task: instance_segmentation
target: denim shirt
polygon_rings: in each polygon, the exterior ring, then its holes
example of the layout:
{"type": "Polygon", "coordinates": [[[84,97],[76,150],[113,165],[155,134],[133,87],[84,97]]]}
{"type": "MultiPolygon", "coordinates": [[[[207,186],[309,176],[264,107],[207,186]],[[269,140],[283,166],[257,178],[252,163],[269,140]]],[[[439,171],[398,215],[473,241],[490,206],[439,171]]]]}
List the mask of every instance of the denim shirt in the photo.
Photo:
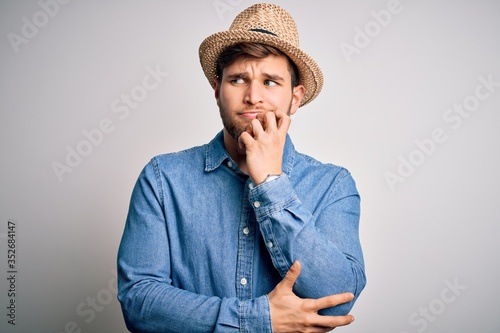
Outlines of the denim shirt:
{"type": "MultiPolygon", "coordinates": [[[[346,169],[329,164],[324,164],[296,151],[288,136],[283,157],[282,176],[256,186],[247,175],[241,172],[224,148],[222,131],[210,143],[183,151],[154,157],[145,167],[139,177],[133,191],[128,215],[118,254],[118,266],[119,298],[127,327],[134,332],[272,332],[268,294],[282,278],[295,260],[300,260],[302,269],[293,291],[300,297],[313,298],[350,291],[357,298],[365,285],[364,262],[358,234],[360,199],[352,177],[346,169]]],[[[320,314],[339,315],[348,314],[353,302],[322,310],[320,314]]]]}

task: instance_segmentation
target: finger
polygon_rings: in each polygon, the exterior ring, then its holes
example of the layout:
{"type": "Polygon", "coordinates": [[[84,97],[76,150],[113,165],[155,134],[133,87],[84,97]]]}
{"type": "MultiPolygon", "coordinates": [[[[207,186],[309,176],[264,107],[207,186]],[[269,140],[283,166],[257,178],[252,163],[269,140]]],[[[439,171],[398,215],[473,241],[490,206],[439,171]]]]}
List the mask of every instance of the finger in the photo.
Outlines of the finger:
{"type": "Polygon", "coordinates": [[[249,126],[252,132],[251,134],[255,137],[259,136],[257,135],[263,132],[264,130],[262,122],[257,118],[256,119],[252,119],[252,120],[249,126]]]}
{"type": "Polygon", "coordinates": [[[266,122],[266,114],[269,112],[263,112],[258,114],[256,119],[260,121],[264,130],[265,130],[267,125],[266,122]]]}
{"type": "Polygon", "coordinates": [[[274,112],[270,111],[271,112],[267,112],[263,115],[265,126],[265,130],[268,131],[275,131],[277,128],[277,121],[276,116],[274,112]]]}
{"type": "Polygon", "coordinates": [[[307,332],[310,333],[326,333],[330,332],[335,328],[331,327],[327,327],[315,326],[313,327],[307,327],[307,332]]]}
{"type": "Polygon", "coordinates": [[[317,326],[313,328],[310,328],[310,331],[307,332],[314,333],[327,333],[332,331],[335,327],[325,327],[317,326]]]}
{"type": "Polygon", "coordinates": [[[280,283],[280,285],[290,290],[292,290],[293,286],[295,283],[299,275],[301,270],[301,266],[299,261],[295,261],[288,271],[283,279],[280,283]]]}
{"type": "Polygon", "coordinates": [[[277,111],[275,115],[276,116],[277,128],[282,132],[288,132],[291,122],[291,118],[289,115],[282,111],[277,111]]]}
{"type": "Polygon", "coordinates": [[[238,139],[238,144],[240,149],[245,149],[245,148],[253,139],[252,134],[247,131],[246,131],[242,133],[241,134],[238,139]]]}
{"type": "Polygon", "coordinates": [[[251,135],[253,135],[253,127],[251,121],[246,128],[245,131],[249,133],[251,135]]]}
{"type": "Polygon", "coordinates": [[[354,317],[352,315],[340,316],[326,316],[318,315],[315,319],[315,326],[325,327],[326,328],[333,329],[336,327],[345,326],[350,324],[354,321],[354,317]]]}
{"type": "Polygon", "coordinates": [[[331,295],[316,299],[308,299],[305,304],[308,309],[316,312],[322,309],[328,308],[336,306],[340,304],[348,303],[354,299],[354,295],[348,292],[346,293],[331,295]]]}

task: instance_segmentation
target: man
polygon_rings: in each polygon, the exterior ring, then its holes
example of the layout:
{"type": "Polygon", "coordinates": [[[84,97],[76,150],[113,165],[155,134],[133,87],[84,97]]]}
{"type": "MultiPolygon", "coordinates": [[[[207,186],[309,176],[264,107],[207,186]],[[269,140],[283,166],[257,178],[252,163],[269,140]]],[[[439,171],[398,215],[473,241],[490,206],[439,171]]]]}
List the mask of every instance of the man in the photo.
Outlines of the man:
{"type": "Polygon", "coordinates": [[[364,264],[358,236],[359,196],[349,172],[337,166],[324,164],[296,151],[287,133],[290,125],[290,115],[317,96],[322,86],[322,74],[315,61],[299,48],[297,29],[289,14],[277,5],[259,4],[250,7],[238,15],[228,31],[217,33],[204,40],[200,47],[200,59],[203,70],[214,89],[224,128],[210,143],[180,152],[154,157],[143,170],[133,191],[128,217],[118,255],[119,297],[127,326],[133,332],[325,332],[354,321],[348,313],[365,285],[364,264]]]}

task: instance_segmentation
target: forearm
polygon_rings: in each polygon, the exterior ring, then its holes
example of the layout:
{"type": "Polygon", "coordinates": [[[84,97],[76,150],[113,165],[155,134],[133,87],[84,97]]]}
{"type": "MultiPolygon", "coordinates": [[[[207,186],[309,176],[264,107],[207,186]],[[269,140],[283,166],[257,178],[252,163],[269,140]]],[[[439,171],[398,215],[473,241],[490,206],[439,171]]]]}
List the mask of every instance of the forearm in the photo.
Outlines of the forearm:
{"type": "MultiPolygon", "coordinates": [[[[250,194],[251,202],[259,201],[258,207],[254,207],[261,231],[274,264],[283,277],[295,260],[300,260],[303,267],[302,272],[295,287],[296,292],[300,297],[315,298],[345,292],[351,292],[357,297],[365,285],[364,265],[358,237],[359,209],[359,197],[354,189],[341,191],[338,198],[332,198],[330,203],[324,204],[321,210],[312,214],[299,199],[286,175],[285,175],[250,194]]],[[[346,314],[352,306],[353,302],[324,311],[330,314],[346,314]]]]}
{"type": "Polygon", "coordinates": [[[173,332],[191,332],[195,333],[202,332],[239,332],[243,330],[250,332],[270,332],[269,306],[267,296],[263,296],[256,299],[241,301],[235,298],[226,298],[210,297],[196,294],[167,285],[151,281],[144,281],[140,283],[122,283],[126,287],[120,288],[119,296],[124,316],[128,329],[133,332],[160,332],[164,333],[173,332]]]}
{"type": "Polygon", "coordinates": [[[271,332],[269,305],[266,295],[254,299],[240,300],[235,297],[223,298],[203,295],[176,287],[173,283],[168,246],[168,240],[159,223],[141,223],[135,220],[129,220],[121,242],[118,257],[118,297],[120,301],[127,326],[132,332],[201,332],[239,332],[243,330],[249,332],[271,332]]]}
{"type": "Polygon", "coordinates": [[[194,332],[238,332],[243,329],[249,332],[270,332],[270,319],[268,298],[264,295],[258,298],[246,300],[240,300],[235,297],[224,298],[207,296],[182,289],[174,285],[171,276],[170,258],[168,247],[168,239],[157,223],[141,223],[133,219],[129,219],[122,238],[118,255],[118,297],[120,301],[127,326],[132,332],[194,332]]]}
{"type": "Polygon", "coordinates": [[[221,300],[214,297],[200,297],[179,289],[164,284],[156,283],[152,281],[143,281],[135,284],[128,283],[121,287],[118,295],[127,327],[132,332],[179,332],[185,329],[191,332],[210,332],[215,331],[214,328],[218,312],[221,306],[221,300]],[[192,312],[195,310],[202,311],[203,315],[212,320],[201,320],[192,312]]]}

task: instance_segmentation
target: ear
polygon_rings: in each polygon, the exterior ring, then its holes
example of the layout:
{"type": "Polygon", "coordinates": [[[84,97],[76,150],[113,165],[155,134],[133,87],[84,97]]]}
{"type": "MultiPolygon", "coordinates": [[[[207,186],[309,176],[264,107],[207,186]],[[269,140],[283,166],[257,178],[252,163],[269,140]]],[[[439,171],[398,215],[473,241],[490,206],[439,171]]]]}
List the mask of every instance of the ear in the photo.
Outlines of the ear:
{"type": "Polygon", "coordinates": [[[303,85],[299,85],[295,87],[294,86],[292,93],[292,99],[290,111],[290,115],[291,115],[295,114],[299,107],[305,93],[305,89],[303,85]]]}
{"type": "Polygon", "coordinates": [[[214,79],[214,94],[217,104],[218,105],[219,105],[220,93],[220,81],[218,79],[214,79]]]}

